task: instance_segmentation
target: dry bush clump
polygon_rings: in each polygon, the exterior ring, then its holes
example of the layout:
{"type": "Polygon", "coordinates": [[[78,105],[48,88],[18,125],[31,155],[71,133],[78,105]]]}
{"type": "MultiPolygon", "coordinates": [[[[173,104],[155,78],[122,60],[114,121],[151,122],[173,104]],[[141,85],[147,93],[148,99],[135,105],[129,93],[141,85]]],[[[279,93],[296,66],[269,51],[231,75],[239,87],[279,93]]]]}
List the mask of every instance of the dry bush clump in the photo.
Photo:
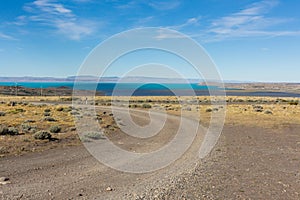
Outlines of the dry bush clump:
{"type": "Polygon", "coordinates": [[[53,137],[52,136],[49,132],[45,131],[39,131],[37,132],[33,135],[34,139],[41,140],[49,140],[53,137]]]}

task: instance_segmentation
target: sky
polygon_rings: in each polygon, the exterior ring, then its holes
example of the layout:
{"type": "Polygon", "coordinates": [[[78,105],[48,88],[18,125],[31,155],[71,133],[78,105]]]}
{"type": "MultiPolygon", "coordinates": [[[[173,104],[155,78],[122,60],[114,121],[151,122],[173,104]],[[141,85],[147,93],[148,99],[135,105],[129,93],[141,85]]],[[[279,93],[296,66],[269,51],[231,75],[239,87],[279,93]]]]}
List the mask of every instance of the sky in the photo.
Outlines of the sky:
{"type": "MultiPolygon", "coordinates": [[[[285,1],[281,0],[165,0],[158,1],[150,0],[50,0],[8,0],[1,1],[0,24],[0,62],[1,76],[46,76],[63,77],[76,75],[82,63],[92,50],[100,43],[118,33],[135,28],[152,27],[166,28],[178,31],[190,37],[199,43],[204,48],[216,65],[222,78],[226,80],[253,81],[300,82],[300,1],[294,0],[285,1]]],[[[117,61],[107,73],[106,76],[120,76],[122,71],[132,66],[132,60],[137,59],[146,63],[152,61],[146,58],[156,56],[162,58],[162,60],[173,59],[169,64],[187,77],[194,78],[195,74],[186,64],[160,52],[146,52],[117,61]]],[[[165,38],[171,35],[160,35],[165,38]]]]}

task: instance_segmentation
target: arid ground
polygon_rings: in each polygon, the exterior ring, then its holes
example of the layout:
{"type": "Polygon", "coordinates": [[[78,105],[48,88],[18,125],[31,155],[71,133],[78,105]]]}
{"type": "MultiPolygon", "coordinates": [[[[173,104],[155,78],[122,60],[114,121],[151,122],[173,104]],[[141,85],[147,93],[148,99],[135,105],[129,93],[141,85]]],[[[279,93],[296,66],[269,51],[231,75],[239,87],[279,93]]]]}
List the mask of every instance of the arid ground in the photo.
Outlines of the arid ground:
{"type": "MultiPolygon", "coordinates": [[[[82,144],[80,137],[85,143],[98,137],[90,133],[78,136],[74,119],[80,117],[80,109],[72,107],[71,97],[24,97],[0,96],[0,103],[0,167],[0,199],[7,199],[300,199],[300,106],[297,98],[259,97],[227,97],[227,106],[212,107],[211,103],[212,99],[208,97],[183,97],[179,103],[177,97],[131,97],[129,105],[133,119],[137,124],[144,125],[149,123],[148,110],[159,113],[165,110],[169,113],[164,129],[157,135],[146,140],[123,136],[110,109],[111,103],[110,97],[96,97],[95,102],[90,99],[81,103],[95,104],[96,114],[92,119],[98,122],[103,130],[106,137],[125,150],[137,152],[152,151],[163,146],[174,137],[181,115],[192,121],[200,116],[200,128],[192,146],[182,157],[167,167],[150,173],[134,174],[117,171],[104,165],[91,156],[82,144]],[[205,130],[209,126],[212,114],[226,111],[225,125],[217,144],[209,155],[203,159],[199,159],[198,152],[205,130]]],[[[117,103],[122,108],[126,108],[125,98],[119,97],[117,103]]],[[[188,134],[189,126],[184,129],[188,134]]]]}

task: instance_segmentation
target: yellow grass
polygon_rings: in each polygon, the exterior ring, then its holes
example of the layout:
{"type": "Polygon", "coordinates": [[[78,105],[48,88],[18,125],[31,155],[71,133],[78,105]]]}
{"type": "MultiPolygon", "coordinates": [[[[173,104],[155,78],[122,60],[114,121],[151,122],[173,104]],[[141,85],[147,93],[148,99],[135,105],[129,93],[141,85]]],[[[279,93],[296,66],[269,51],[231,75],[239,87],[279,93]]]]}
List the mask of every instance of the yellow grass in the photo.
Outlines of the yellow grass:
{"type": "MultiPolygon", "coordinates": [[[[69,145],[76,145],[81,144],[75,131],[70,131],[70,128],[75,126],[74,119],[70,112],[60,111],[56,109],[60,107],[67,108],[70,105],[35,105],[30,102],[38,102],[42,104],[48,102],[61,102],[65,99],[69,99],[72,97],[30,97],[0,96],[0,111],[6,112],[6,116],[0,116],[0,124],[16,127],[22,132],[20,127],[29,119],[35,121],[29,124],[39,130],[47,130],[54,125],[59,125],[62,129],[62,133],[54,135],[59,139],[59,142],[40,141],[34,140],[31,133],[27,133],[17,136],[0,136],[0,155],[20,154],[31,151],[35,151],[69,145]],[[50,115],[57,121],[53,122],[44,121],[44,114],[46,109],[50,109],[50,115]],[[12,101],[21,102],[27,102],[27,105],[18,104],[15,106],[10,106],[8,103],[12,101]],[[25,112],[20,112],[21,108],[25,112]]],[[[261,126],[267,128],[276,129],[286,127],[292,124],[300,124],[300,105],[289,105],[289,101],[296,101],[300,98],[254,97],[227,97],[226,100],[235,103],[230,103],[225,107],[213,112],[219,112],[223,109],[226,109],[226,119],[225,124],[232,125],[261,126]],[[255,112],[252,105],[259,105],[263,106],[263,112],[255,112]],[[266,110],[271,111],[273,114],[265,114],[266,110]]],[[[168,96],[159,97],[128,97],[131,101],[130,105],[136,105],[138,109],[143,109],[143,104],[150,104],[153,110],[161,111],[166,109],[169,114],[180,115],[183,108],[183,114],[188,117],[193,118],[200,116],[200,120],[203,125],[208,126],[211,118],[212,112],[207,112],[207,108],[212,108],[210,101],[214,99],[208,96],[194,97],[178,97],[168,96]],[[193,105],[188,103],[188,105],[180,105],[176,100],[188,101],[193,100],[198,100],[202,102],[198,105],[193,105]],[[192,111],[184,110],[188,106],[192,111]]],[[[110,105],[112,98],[119,101],[125,101],[120,104],[126,104],[127,97],[95,97],[95,101],[100,105],[110,105]]],[[[104,128],[108,125],[114,124],[114,120],[112,116],[100,114],[99,115],[102,119],[101,127],[104,128]]],[[[88,97],[89,103],[93,103],[94,98],[88,97]]],[[[83,104],[85,101],[85,97],[82,97],[83,104]]],[[[114,132],[114,129],[109,130],[114,132]]]]}

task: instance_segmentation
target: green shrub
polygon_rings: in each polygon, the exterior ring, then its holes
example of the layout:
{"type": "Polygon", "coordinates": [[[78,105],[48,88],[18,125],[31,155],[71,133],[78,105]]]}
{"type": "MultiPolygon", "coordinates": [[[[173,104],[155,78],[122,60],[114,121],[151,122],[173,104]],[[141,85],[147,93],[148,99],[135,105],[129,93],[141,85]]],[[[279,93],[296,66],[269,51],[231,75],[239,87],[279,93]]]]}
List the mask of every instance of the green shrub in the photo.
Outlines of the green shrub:
{"type": "Polygon", "coordinates": [[[76,131],[76,127],[72,127],[68,129],[71,131],[76,131]]]}
{"type": "Polygon", "coordinates": [[[267,110],[263,113],[268,114],[273,114],[273,112],[269,110],[267,110]]]}
{"type": "Polygon", "coordinates": [[[61,131],[61,127],[60,127],[56,125],[50,127],[50,132],[53,133],[59,133],[61,131]]]}
{"type": "Polygon", "coordinates": [[[0,125],[0,135],[18,135],[19,133],[18,129],[14,127],[8,127],[5,125],[0,125]]]}
{"type": "Polygon", "coordinates": [[[37,121],[30,119],[28,119],[23,122],[25,123],[33,123],[37,121]]]}
{"type": "Polygon", "coordinates": [[[71,112],[72,111],[72,107],[70,106],[68,107],[63,108],[63,111],[66,112],[71,112]]]}
{"type": "Polygon", "coordinates": [[[145,108],[152,108],[151,104],[143,104],[142,107],[145,108]]]}
{"type": "Polygon", "coordinates": [[[47,116],[47,117],[44,118],[44,121],[55,122],[56,120],[52,117],[47,116]]]}
{"type": "Polygon", "coordinates": [[[293,101],[288,103],[290,104],[288,105],[298,105],[300,103],[296,101],[295,102],[293,101]]]}
{"type": "Polygon", "coordinates": [[[59,112],[64,110],[64,108],[63,107],[59,107],[55,110],[59,111],[59,112]]]}
{"type": "Polygon", "coordinates": [[[27,132],[28,132],[32,129],[31,125],[24,123],[22,124],[21,125],[22,131],[27,132]]]}
{"type": "Polygon", "coordinates": [[[207,112],[211,112],[214,111],[210,108],[207,108],[206,111],[207,112]]]}
{"type": "Polygon", "coordinates": [[[8,111],[13,114],[17,114],[23,112],[25,112],[25,110],[21,108],[17,108],[14,110],[8,111]]]}
{"type": "Polygon", "coordinates": [[[25,110],[21,108],[16,108],[15,111],[20,112],[25,112],[25,110]]]}
{"type": "Polygon", "coordinates": [[[71,111],[70,114],[73,115],[80,115],[80,113],[76,111],[71,111]]]}
{"type": "Polygon", "coordinates": [[[133,104],[128,107],[132,108],[136,108],[141,107],[137,104],[133,104]]]}
{"type": "Polygon", "coordinates": [[[19,133],[18,129],[14,127],[9,127],[8,130],[8,134],[11,135],[18,135],[19,133]]]}
{"type": "Polygon", "coordinates": [[[255,112],[263,112],[263,108],[264,110],[263,106],[257,105],[253,105],[253,108],[255,112]]]}
{"type": "Polygon", "coordinates": [[[53,137],[52,136],[49,132],[45,131],[39,131],[37,132],[33,135],[34,139],[43,140],[49,140],[53,137]]]}
{"type": "Polygon", "coordinates": [[[103,137],[100,133],[96,132],[92,132],[88,133],[84,135],[86,139],[87,138],[95,140],[98,140],[103,138],[103,137]]]}
{"type": "Polygon", "coordinates": [[[52,115],[48,112],[46,112],[42,115],[47,116],[45,117],[52,115]]]}
{"type": "Polygon", "coordinates": [[[218,111],[220,109],[217,108],[213,108],[213,111],[218,111]]]}

